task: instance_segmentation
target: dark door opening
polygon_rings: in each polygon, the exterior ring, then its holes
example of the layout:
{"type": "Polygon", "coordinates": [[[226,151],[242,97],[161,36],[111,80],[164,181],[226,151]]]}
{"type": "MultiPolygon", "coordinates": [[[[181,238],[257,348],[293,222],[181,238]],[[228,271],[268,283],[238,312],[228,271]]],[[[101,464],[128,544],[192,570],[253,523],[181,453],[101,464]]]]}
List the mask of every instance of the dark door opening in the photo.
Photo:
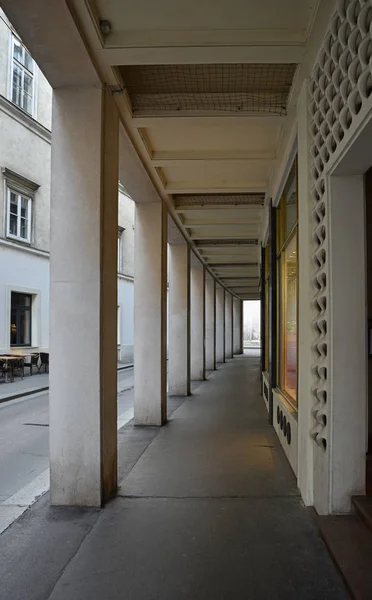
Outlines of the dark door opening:
{"type": "Polygon", "coordinates": [[[366,172],[365,179],[366,205],[365,209],[366,219],[366,242],[367,264],[367,303],[368,325],[368,347],[369,351],[368,364],[368,448],[366,460],[366,494],[372,495],[372,350],[371,345],[372,341],[370,331],[372,331],[372,167],[366,172]]]}

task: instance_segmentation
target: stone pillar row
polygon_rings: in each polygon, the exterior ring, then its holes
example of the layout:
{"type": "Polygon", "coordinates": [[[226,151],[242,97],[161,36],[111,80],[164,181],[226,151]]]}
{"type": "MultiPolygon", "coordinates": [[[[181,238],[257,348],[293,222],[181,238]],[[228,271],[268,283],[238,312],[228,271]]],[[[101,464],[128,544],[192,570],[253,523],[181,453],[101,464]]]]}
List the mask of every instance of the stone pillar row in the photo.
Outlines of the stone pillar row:
{"type": "MultiPolygon", "coordinates": [[[[117,490],[117,261],[119,118],[111,93],[104,86],[54,89],[51,184],[50,341],[51,358],[50,373],[50,436],[51,502],[56,505],[100,507],[117,490]]],[[[196,259],[190,265],[190,249],[187,242],[169,245],[169,275],[167,255],[167,209],[164,204],[136,198],[136,214],[134,312],[134,422],[142,426],[162,426],[167,420],[167,394],[186,395],[190,394],[190,379],[204,380],[207,372],[241,350],[241,303],[217,283],[196,259]],[[167,306],[169,302],[168,386],[167,391],[167,306]]]]}

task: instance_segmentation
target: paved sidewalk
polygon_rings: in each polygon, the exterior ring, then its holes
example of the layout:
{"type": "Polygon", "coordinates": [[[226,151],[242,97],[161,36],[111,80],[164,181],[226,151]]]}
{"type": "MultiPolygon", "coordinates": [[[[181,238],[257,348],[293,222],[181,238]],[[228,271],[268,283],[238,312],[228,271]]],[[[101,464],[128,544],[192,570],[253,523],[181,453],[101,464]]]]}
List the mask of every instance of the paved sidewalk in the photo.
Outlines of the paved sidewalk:
{"type": "MultiPolygon", "coordinates": [[[[49,374],[41,373],[34,373],[31,377],[28,373],[23,379],[17,377],[14,382],[6,382],[2,381],[0,384],[0,403],[9,401],[10,400],[49,390],[49,374]]],[[[133,367],[133,363],[128,363],[118,362],[118,372],[133,367]]]]}
{"type": "Polygon", "coordinates": [[[192,396],[184,400],[170,399],[175,413],[163,429],[134,427],[130,422],[119,431],[119,469],[122,479],[119,495],[103,510],[51,508],[46,495],[0,536],[0,600],[67,600],[204,600],[346,600],[350,597],[319,535],[313,511],[303,506],[291,471],[272,428],[268,424],[264,404],[260,395],[259,359],[243,356],[226,363],[197,388],[192,396]]]}

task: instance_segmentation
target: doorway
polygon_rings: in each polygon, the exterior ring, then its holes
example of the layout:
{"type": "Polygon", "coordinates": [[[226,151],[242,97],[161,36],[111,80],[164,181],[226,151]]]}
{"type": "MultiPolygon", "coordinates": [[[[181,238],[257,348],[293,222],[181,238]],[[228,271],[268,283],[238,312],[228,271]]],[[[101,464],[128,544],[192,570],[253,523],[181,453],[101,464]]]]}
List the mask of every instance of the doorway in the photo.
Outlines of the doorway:
{"type": "Polygon", "coordinates": [[[367,441],[368,445],[366,459],[366,495],[372,495],[372,167],[365,173],[365,192],[366,202],[365,206],[366,222],[366,252],[367,274],[367,307],[368,329],[368,403],[367,409],[368,411],[367,420],[367,441]]]}
{"type": "Polygon", "coordinates": [[[249,300],[243,302],[243,339],[244,353],[253,356],[259,356],[261,347],[261,333],[260,329],[261,323],[261,302],[258,300],[249,300]]]}

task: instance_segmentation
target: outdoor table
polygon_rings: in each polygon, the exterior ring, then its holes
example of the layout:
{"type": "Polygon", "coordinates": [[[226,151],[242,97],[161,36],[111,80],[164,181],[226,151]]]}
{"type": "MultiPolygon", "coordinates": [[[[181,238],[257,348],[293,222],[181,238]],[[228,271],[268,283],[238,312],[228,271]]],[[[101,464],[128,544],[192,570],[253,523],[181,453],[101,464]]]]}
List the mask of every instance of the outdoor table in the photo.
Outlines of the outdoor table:
{"type": "MultiPolygon", "coordinates": [[[[11,367],[11,377],[13,380],[14,381],[13,369],[13,365],[11,363],[17,360],[20,360],[18,359],[23,357],[21,356],[14,356],[8,355],[6,356],[2,356],[0,357],[0,361],[7,362],[9,362],[11,367]]],[[[8,372],[6,372],[5,375],[5,382],[8,382],[8,372]]]]}

